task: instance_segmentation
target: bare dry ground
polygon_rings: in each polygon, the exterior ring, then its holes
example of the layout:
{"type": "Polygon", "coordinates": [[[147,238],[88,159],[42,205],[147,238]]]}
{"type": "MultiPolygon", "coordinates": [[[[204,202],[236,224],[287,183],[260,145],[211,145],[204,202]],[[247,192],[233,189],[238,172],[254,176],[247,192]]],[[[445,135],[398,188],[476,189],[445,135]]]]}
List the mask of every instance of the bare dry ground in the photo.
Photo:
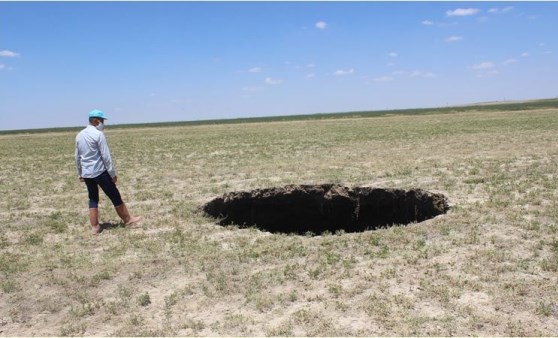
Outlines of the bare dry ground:
{"type": "Polygon", "coordinates": [[[119,176],[119,187],[131,210],[145,218],[140,229],[122,229],[108,199],[101,197],[101,218],[108,226],[99,236],[90,235],[87,217],[87,197],[84,185],[77,181],[73,159],[74,132],[0,135],[0,336],[110,336],[290,336],[455,335],[558,336],[558,109],[505,112],[468,112],[449,114],[130,129],[107,128],[106,133],[119,176]],[[387,188],[422,189],[446,195],[452,208],[448,213],[425,222],[358,233],[335,233],[318,236],[268,233],[254,228],[221,227],[198,212],[199,206],[227,192],[299,184],[327,183],[387,188]]]}

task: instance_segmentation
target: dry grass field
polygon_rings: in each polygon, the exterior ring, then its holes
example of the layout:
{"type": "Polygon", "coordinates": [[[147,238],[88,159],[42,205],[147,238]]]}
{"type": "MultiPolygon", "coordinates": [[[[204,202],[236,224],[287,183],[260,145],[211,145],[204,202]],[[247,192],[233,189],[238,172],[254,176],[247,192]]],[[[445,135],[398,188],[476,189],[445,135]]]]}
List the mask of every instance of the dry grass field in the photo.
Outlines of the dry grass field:
{"type": "Polygon", "coordinates": [[[233,124],[120,129],[108,126],[106,133],[119,178],[119,187],[131,211],[145,217],[139,229],[122,229],[108,198],[101,194],[101,218],[107,228],[99,235],[89,234],[86,187],[77,180],[73,156],[75,132],[0,135],[0,336],[332,336],[453,335],[558,336],[558,109],[541,109],[525,111],[472,111],[459,113],[233,124]],[[299,184],[325,183],[407,189],[418,188],[447,195],[451,208],[448,213],[425,222],[358,233],[339,232],[317,236],[267,233],[254,228],[223,227],[198,212],[200,205],[227,192],[299,184]]]}

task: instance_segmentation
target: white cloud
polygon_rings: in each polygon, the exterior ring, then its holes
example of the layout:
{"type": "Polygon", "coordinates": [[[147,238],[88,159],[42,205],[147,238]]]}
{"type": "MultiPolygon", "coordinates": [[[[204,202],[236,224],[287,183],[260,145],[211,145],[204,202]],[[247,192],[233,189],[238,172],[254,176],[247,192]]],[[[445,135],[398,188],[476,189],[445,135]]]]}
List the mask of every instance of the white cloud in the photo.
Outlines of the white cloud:
{"type": "Polygon", "coordinates": [[[15,68],[9,66],[5,64],[0,64],[0,71],[13,71],[15,68]]]}
{"type": "Polygon", "coordinates": [[[345,70],[339,70],[335,71],[334,75],[339,76],[349,75],[354,73],[354,69],[352,67],[351,69],[345,70]]]}
{"type": "Polygon", "coordinates": [[[426,25],[432,25],[435,23],[429,20],[425,20],[421,22],[421,24],[426,25]]]}
{"type": "Polygon", "coordinates": [[[270,77],[266,77],[268,78],[265,78],[265,83],[269,85],[277,85],[282,83],[282,80],[274,79],[270,77]]]}
{"type": "Polygon", "coordinates": [[[391,57],[397,57],[398,55],[398,53],[394,52],[390,52],[388,55],[391,57]]]}
{"type": "Polygon", "coordinates": [[[317,67],[314,65],[316,64],[307,64],[306,67],[307,68],[309,69],[317,67]]]}
{"type": "Polygon", "coordinates": [[[492,8],[488,10],[488,13],[493,13],[491,14],[500,13],[506,13],[511,11],[515,8],[511,6],[509,6],[501,9],[497,8],[492,8]]]}
{"type": "Polygon", "coordinates": [[[326,29],[327,25],[327,23],[323,21],[319,21],[315,23],[315,27],[319,29],[326,29]]]}
{"type": "Polygon", "coordinates": [[[397,76],[415,77],[426,78],[433,78],[437,76],[435,73],[428,71],[419,70],[409,71],[402,70],[398,70],[393,72],[392,71],[392,75],[397,76]]]}
{"type": "Polygon", "coordinates": [[[386,82],[393,81],[394,79],[393,77],[387,76],[381,76],[383,77],[378,77],[373,79],[374,82],[386,82]]]}
{"type": "Polygon", "coordinates": [[[316,75],[314,73],[310,73],[306,75],[305,78],[308,79],[314,78],[316,75]]]}
{"type": "Polygon", "coordinates": [[[457,36],[451,36],[445,39],[446,42],[455,42],[459,41],[463,39],[463,37],[457,36]]]}
{"type": "Polygon", "coordinates": [[[465,9],[459,8],[452,11],[453,10],[448,10],[446,13],[447,16],[467,16],[474,15],[480,12],[480,10],[479,9],[471,8],[465,9]]]}
{"type": "Polygon", "coordinates": [[[508,65],[519,62],[517,59],[512,59],[514,58],[506,60],[503,63],[503,65],[508,65]]]}
{"type": "Polygon", "coordinates": [[[480,63],[472,65],[470,68],[476,71],[476,76],[480,78],[491,76],[498,74],[498,71],[494,68],[496,67],[494,63],[490,61],[485,61],[480,63]]]}
{"type": "Polygon", "coordinates": [[[529,56],[529,53],[525,52],[521,54],[521,57],[525,57],[529,56]]]}
{"type": "Polygon", "coordinates": [[[431,78],[435,77],[435,74],[431,72],[421,71],[422,70],[417,70],[410,73],[410,77],[418,77],[427,78],[431,78]]]}
{"type": "Polygon", "coordinates": [[[248,72],[251,73],[258,73],[262,72],[262,68],[260,67],[255,67],[248,69],[248,72]]]}
{"type": "Polygon", "coordinates": [[[494,63],[489,61],[484,61],[486,62],[480,62],[482,63],[472,65],[471,68],[475,70],[484,70],[491,69],[495,67],[494,63]]]}
{"type": "Polygon", "coordinates": [[[5,57],[16,57],[20,56],[20,54],[9,50],[4,50],[0,51],[0,56],[5,57]]]}

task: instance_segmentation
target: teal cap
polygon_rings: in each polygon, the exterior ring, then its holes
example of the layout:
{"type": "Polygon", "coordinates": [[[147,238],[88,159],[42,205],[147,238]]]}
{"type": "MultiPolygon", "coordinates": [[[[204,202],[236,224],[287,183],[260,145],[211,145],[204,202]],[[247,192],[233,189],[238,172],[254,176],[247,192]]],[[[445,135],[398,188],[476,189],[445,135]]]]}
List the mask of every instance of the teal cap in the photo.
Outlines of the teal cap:
{"type": "Polygon", "coordinates": [[[105,113],[99,110],[92,110],[89,114],[89,118],[97,118],[108,119],[105,114],[105,113]]]}

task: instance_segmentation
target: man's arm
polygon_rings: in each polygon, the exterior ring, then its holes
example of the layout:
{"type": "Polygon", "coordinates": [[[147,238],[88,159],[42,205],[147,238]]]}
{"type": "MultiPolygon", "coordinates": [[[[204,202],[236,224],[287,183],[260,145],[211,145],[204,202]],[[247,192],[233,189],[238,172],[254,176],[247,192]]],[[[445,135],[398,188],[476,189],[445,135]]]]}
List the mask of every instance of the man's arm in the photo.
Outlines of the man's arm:
{"type": "Polygon", "coordinates": [[[79,179],[80,179],[81,182],[83,180],[82,176],[81,161],[81,157],[79,151],[77,139],[76,138],[75,147],[75,159],[76,167],[79,179]]]}
{"type": "Polygon", "coordinates": [[[108,146],[106,139],[103,133],[100,133],[99,146],[100,154],[106,169],[109,174],[113,179],[115,182],[116,174],[108,146]]]}

